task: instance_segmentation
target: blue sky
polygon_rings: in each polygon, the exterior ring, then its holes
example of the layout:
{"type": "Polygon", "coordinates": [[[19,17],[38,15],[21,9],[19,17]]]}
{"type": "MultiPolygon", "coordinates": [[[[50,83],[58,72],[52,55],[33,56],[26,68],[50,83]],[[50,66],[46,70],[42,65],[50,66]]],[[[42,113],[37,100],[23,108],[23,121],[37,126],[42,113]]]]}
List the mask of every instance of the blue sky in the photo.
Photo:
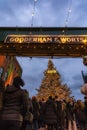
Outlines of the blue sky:
{"type": "MultiPolygon", "coordinates": [[[[33,26],[40,27],[52,27],[56,26],[57,27],[65,27],[67,24],[67,27],[87,27],[87,0],[40,0],[0,0],[0,26],[16,26],[21,27],[19,26],[26,27],[30,27],[33,23],[33,26]],[[34,10],[34,17],[31,16],[34,10]],[[34,1],[35,3],[35,9],[34,6],[34,1]]],[[[83,99],[83,96],[80,91],[80,87],[82,86],[83,82],[81,74],[81,70],[85,70],[85,72],[87,71],[87,67],[83,65],[82,58],[62,58],[64,57],[57,59],[52,59],[53,62],[56,68],[59,72],[61,76],[63,83],[65,83],[71,88],[73,93],[72,93],[75,97],[77,99],[83,99]]],[[[25,81],[26,85],[24,86],[29,90],[30,96],[32,96],[37,93],[35,89],[39,87],[42,79],[43,77],[43,73],[47,68],[48,59],[42,58],[34,58],[30,59],[29,57],[23,58],[25,57],[18,57],[18,60],[23,69],[23,77],[25,81]]]]}
{"type": "MultiPolygon", "coordinates": [[[[83,70],[85,74],[87,71],[87,67],[83,65],[83,59],[81,58],[60,58],[58,59],[52,59],[52,60],[54,64],[54,65],[60,74],[61,76],[62,83],[66,83],[68,86],[69,87],[70,87],[72,91],[72,95],[75,96],[75,99],[82,99],[82,101],[84,96],[85,95],[81,94],[80,89],[83,84],[83,78],[82,80],[81,70],[83,70]]],[[[47,59],[39,58],[33,58],[31,59],[27,57],[28,58],[20,57],[22,58],[18,58],[19,62],[23,68],[23,79],[25,80],[26,84],[25,86],[30,93],[30,97],[31,96],[37,93],[37,91],[35,89],[39,87],[44,76],[44,73],[43,72],[47,69],[48,59],[47,57],[47,59]]]]}

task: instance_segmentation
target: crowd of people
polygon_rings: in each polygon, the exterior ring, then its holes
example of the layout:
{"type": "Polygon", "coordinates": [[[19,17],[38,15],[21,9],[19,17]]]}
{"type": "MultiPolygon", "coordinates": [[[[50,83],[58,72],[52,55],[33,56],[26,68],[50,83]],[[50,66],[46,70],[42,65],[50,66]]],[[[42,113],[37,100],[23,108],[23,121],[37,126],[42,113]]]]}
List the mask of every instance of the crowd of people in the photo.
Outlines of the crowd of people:
{"type": "Polygon", "coordinates": [[[52,97],[53,96],[49,96],[47,100],[42,99],[38,101],[36,96],[33,96],[31,99],[27,90],[22,88],[24,85],[25,84],[22,78],[20,77],[15,77],[11,86],[9,85],[5,90],[4,83],[0,78],[0,130],[38,130],[43,128],[45,130],[45,129],[50,130],[79,130],[87,130],[87,98],[85,95],[84,100],[85,101],[77,100],[77,101],[72,98],[68,98],[67,100],[59,100],[58,96],[52,97]]]}

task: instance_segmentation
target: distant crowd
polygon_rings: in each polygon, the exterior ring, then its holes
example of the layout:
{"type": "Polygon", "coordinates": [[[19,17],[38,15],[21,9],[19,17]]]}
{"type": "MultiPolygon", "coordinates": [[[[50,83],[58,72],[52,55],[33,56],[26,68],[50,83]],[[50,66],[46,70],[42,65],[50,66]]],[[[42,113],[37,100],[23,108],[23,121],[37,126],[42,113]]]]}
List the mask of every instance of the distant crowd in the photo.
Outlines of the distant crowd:
{"type": "Polygon", "coordinates": [[[49,96],[47,100],[42,99],[38,101],[36,96],[33,96],[31,99],[27,90],[22,88],[24,85],[25,84],[22,78],[20,77],[15,77],[11,86],[9,85],[7,86],[5,90],[4,83],[1,78],[0,81],[0,130],[37,130],[41,129],[54,130],[87,130],[87,96],[84,96],[84,101],[78,100],[77,101],[72,98],[68,98],[68,100],[59,100],[58,96],[55,96],[54,98],[51,96],[49,96]]]}

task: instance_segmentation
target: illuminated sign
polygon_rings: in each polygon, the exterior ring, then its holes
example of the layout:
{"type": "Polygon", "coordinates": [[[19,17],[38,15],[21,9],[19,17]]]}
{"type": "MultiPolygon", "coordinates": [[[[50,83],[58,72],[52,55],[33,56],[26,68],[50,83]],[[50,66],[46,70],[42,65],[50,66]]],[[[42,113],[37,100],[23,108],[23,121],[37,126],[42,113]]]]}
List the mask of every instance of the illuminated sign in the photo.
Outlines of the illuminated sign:
{"type": "Polygon", "coordinates": [[[57,73],[56,70],[48,70],[47,73],[52,73],[50,74],[54,73],[57,73]]]}
{"type": "Polygon", "coordinates": [[[83,44],[81,43],[86,44],[87,44],[87,35],[7,35],[7,36],[4,42],[7,43],[61,43],[65,44],[70,43],[76,43],[83,44]]]}

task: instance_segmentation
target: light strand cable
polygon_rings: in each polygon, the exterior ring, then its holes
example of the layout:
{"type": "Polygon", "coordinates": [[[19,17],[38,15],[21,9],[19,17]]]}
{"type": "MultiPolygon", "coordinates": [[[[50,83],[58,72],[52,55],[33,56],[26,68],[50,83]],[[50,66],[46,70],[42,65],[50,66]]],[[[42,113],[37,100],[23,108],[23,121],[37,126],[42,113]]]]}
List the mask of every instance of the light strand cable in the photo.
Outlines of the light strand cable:
{"type": "Polygon", "coordinates": [[[31,27],[33,27],[33,24],[35,12],[36,4],[37,0],[34,0],[34,2],[32,14],[31,27]]]}
{"type": "Polygon", "coordinates": [[[65,22],[65,27],[67,27],[69,20],[70,14],[72,10],[71,11],[72,7],[72,0],[70,0],[70,2],[67,15],[65,22]]]}

